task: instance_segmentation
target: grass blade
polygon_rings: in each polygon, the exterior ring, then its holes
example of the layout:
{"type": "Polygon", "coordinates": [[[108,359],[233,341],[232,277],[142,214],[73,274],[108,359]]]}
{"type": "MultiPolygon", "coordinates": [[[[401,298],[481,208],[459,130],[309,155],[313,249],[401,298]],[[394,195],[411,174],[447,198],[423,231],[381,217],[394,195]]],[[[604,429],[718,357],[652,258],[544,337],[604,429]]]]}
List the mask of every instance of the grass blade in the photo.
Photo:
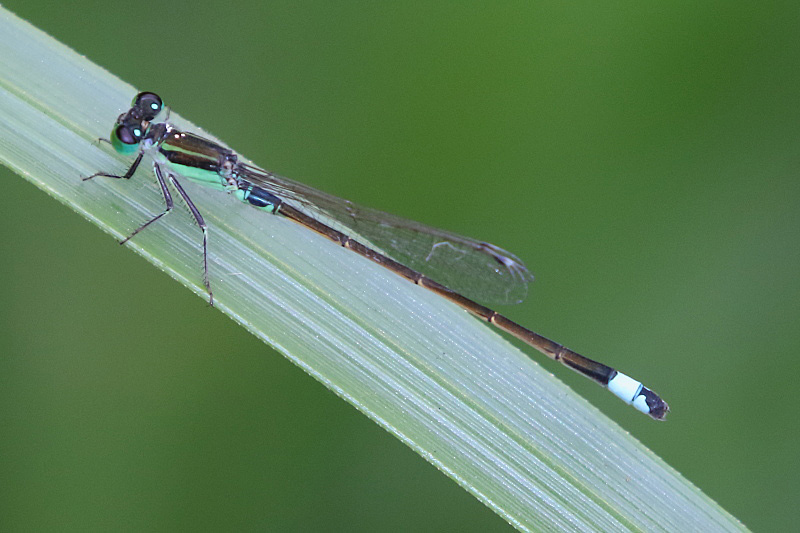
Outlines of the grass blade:
{"type": "MultiPolygon", "coordinates": [[[[290,222],[258,212],[220,193],[192,187],[190,193],[211,226],[211,268],[218,307],[419,453],[520,530],[656,531],[738,530],[744,527],[631,437],[492,330],[453,305],[290,222]]],[[[129,162],[95,139],[107,135],[114,118],[126,108],[136,90],[4,10],[0,15],[0,161],[119,239],[136,223],[161,210],[162,199],[143,173],[136,181],[98,180],[83,184],[79,178],[99,170],[123,171],[129,162]]],[[[188,217],[176,216],[150,229],[131,243],[132,248],[205,299],[200,270],[199,232],[188,217]]],[[[201,131],[173,113],[172,120],[192,131],[201,131]]]]}

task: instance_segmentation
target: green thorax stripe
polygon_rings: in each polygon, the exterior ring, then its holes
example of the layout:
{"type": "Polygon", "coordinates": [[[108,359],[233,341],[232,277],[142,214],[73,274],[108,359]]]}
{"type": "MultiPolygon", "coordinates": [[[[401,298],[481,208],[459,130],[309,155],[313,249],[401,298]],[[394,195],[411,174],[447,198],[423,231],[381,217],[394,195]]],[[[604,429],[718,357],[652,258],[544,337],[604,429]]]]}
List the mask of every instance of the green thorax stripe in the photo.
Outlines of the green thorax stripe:
{"type": "Polygon", "coordinates": [[[225,179],[220,174],[225,158],[233,154],[230,150],[208,140],[189,133],[177,132],[171,132],[164,140],[159,147],[161,154],[165,156],[171,166],[180,175],[202,184],[216,188],[224,188],[225,179]]]}

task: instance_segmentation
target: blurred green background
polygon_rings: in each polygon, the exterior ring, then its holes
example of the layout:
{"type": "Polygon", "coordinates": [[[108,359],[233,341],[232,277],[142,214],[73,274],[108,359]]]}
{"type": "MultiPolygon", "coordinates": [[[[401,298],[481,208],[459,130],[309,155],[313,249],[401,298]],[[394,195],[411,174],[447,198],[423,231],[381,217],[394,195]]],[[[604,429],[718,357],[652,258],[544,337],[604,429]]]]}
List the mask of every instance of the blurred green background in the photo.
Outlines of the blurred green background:
{"type": "MultiPolygon", "coordinates": [[[[386,3],[279,2],[195,3],[159,3],[156,9],[111,2],[47,2],[9,1],[5,6],[138,88],[157,91],[179,112],[264,167],[368,205],[499,244],[524,258],[538,278],[525,304],[501,311],[556,340],[640,378],[667,398],[674,410],[667,423],[656,424],[557,364],[543,363],[747,525],[757,530],[791,530],[800,519],[795,390],[800,364],[800,147],[799,121],[800,10],[795,2],[677,2],[647,6],[640,2],[386,3]]],[[[18,176],[0,167],[0,294],[0,523],[3,530],[211,529],[457,531],[504,530],[506,523],[410,450],[207,304],[18,176]]]]}

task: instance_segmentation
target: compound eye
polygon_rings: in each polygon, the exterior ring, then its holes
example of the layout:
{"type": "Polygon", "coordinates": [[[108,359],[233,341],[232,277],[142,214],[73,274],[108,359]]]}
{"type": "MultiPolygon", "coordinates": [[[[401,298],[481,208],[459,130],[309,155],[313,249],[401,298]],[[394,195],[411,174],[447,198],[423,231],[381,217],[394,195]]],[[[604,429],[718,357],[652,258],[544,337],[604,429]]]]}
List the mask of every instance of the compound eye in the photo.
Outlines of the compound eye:
{"type": "Polygon", "coordinates": [[[136,144],[140,141],[141,137],[141,130],[138,128],[130,128],[123,125],[119,125],[115,131],[115,135],[122,143],[127,144],[136,144]]]}
{"type": "Polygon", "coordinates": [[[153,120],[159,113],[163,107],[163,103],[161,99],[157,94],[150,92],[142,92],[137,95],[132,105],[139,110],[143,119],[147,121],[153,120]]]}
{"type": "Polygon", "coordinates": [[[135,152],[143,134],[141,128],[137,126],[131,127],[124,125],[119,125],[114,128],[111,137],[111,143],[117,152],[124,154],[129,154],[135,152]]]}

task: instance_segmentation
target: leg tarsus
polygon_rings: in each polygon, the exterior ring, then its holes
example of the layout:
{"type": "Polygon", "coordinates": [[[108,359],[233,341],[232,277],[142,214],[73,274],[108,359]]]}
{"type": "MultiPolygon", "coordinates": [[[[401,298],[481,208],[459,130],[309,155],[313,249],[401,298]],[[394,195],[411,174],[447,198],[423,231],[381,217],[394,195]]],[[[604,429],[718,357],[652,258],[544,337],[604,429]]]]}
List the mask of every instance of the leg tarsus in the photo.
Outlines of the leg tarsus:
{"type": "Polygon", "coordinates": [[[207,236],[208,234],[206,226],[200,226],[203,233],[203,261],[204,275],[203,279],[205,287],[209,295],[209,302],[211,307],[214,307],[214,298],[212,290],[210,284],[208,268],[207,251],[207,236]]]}

